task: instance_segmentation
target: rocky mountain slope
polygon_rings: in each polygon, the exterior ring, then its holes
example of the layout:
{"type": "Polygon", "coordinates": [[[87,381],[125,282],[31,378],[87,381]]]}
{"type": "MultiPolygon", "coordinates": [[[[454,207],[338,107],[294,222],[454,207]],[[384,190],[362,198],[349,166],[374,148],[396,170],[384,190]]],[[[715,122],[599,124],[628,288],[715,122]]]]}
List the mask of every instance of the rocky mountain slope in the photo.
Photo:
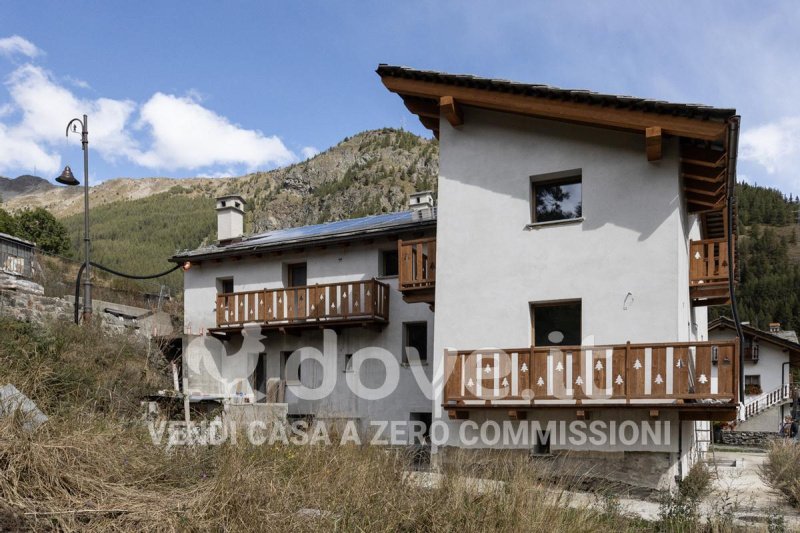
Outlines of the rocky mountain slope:
{"type": "MultiPolygon", "coordinates": [[[[216,224],[213,198],[223,194],[240,194],[247,200],[246,231],[252,233],[273,229],[349,218],[399,210],[405,206],[410,192],[435,188],[438,171],[438,143],[401,130],[383,129],[364,132],[345,139],[328,150],[300,163],[268,172],[258,172],[235,178],[207,178],[179,179],[159,178],[110,180],[93,187],[90,193],[93,258],[103,264],[129,272],[149,273],[163,271],[169,266],[166,260],[178,249],[194,248],[216,237],[216,224]]],[[[4,204],[5,210],[41,206],[51,211],[67,225],[73,240],[73,250],[80,250],[83,229],[82,193],[74,188],[59,187],[46,192],[35,192],[14,197],[4,204]]],[[[168,284],[177,290],[181,285],[181,273],[175,273],[168,278],[168,284]]]]}
{"type": "MultiPolygon", "coordinates": [[[[383,129],[364,132],[344,140],[328,150],[300,163],[267,172],[258,172],[235,178],[205,178],[175,179],[171,178],[113,179],[91,187],[90,198],[92,208],[123,201],[137,200],[160,194],[213,198],[219,194],[240,193],[248,202],[248,230],[252,232],[326,220],[333,220],[398,209],[404,204],[409,192],[434,187],[438,168],[438,143],[401,130],[383,129]]],[[[40,206],[63,218],[82,213],[82,196],[79,188],[53,187],[48,188],[5,197],[4,207],[8,210],[40,206]]]]}
{"type": "Polygon", "coordinates": [[[13,179],[0,176],[0,197],[4,201],[25,195],[39,195],[44,196],[45,193],[55,188],[53,184],[40,177],[31,175],[22,175],[13,179]]]}

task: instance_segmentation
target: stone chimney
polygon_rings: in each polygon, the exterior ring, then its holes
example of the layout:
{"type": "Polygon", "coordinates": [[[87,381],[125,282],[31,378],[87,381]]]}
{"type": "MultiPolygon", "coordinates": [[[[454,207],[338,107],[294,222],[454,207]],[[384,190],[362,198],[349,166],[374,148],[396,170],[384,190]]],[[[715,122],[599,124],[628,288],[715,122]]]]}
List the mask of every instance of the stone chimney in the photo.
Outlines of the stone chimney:
{"type": "Polygon", "coordinates": [[[218,231],[218,239],[219,243],[224,244],[242,238],[244,227],[244,213],[245,201],[241,196],[235,195],[220,196],[216,200],[216,204],[218,231]]]}
{"type": "Polygon", "coordinates": [[[778,322],[771,322],[773,323],[769,323],[769,332],[772,333],[779,333],[781,330],[781,324],[778,322]]]}
{"type": "Polygon", "coordinates": [[[427,220],[433,218],[434,201],[432,191],[421,191],[413,193],[409,196],[409,208],[413,213],[413,220],[427,220]]]}

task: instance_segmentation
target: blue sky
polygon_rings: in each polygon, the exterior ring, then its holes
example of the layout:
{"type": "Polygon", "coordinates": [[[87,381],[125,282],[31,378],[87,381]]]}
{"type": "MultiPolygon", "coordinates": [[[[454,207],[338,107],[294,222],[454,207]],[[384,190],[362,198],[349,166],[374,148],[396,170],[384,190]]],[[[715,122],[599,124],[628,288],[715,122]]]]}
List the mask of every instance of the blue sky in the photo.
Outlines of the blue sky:
{"type": "Polygon", "coordinates": [[[79,138],[64,139],[64,128],[71,117],[85,112],[90,115],[92,182],[118,177],[235,175],[296,162],[359,131],[389,125],[428,135],[395,95],[386,92],[373,70],[380,62],[676,101],[737,108],[743,118],[739,177],[800,195],[800,112],[795,104],[800,92],[800,8],[796,2],[504,2],[443,1],[345,2],[21,2],[0,0],[0,176],[34,172],[52,179],[66,163],[80,168],[79,138]]]}

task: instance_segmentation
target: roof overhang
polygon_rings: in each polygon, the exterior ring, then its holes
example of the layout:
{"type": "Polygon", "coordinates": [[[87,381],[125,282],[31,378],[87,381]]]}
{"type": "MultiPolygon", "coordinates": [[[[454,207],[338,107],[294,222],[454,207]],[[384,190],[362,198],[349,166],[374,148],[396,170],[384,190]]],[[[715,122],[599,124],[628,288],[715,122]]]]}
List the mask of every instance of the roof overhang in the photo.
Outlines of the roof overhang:
{"type": "Polygon", "coordinates": [[[232,246],[208,250],[198,250],[176,254],[168,260],[173,263],[198,262],[233,257],[257,256],[266,253],[295,251],[309,247],[332,246],[339,246],[365,240],[435,231],[436,227],[436,218],[418,221],[404,225],[372,230],[368,229],[355,231],[350,233],[343,233],[331,236],[327,235],[308,238],[301,238],[265,244],[256,244],[248,245],[245,240],[232,246]]]}
{"type": "Polygon", "coordinates": [[[692,104],[681,104],[637,98],[563,89],[547,86],[420,70],[382,64],[376,70],[387,90],[399,95],[410,112],[416,115],[422,124],[438,138],[441,126],[459,128],[465,123],[463,107],[474,107],[544,119],[638,133],[643,136],[643,153],[649,162],[661,160],[663,138],[677,136],[680,140],[680,175],[682,179],[687,212],[701,216],[703,238],[725,239],[728,231],[727,203],[733,191],[738,133],[738,117],[735,110],[692,104]]]}
{"type": "MultiPolygon", "coordinates": [[[[751,336],[780,347],[788,351],[793,355],[800,356],[800,345],[789,340],[751,326],[747,324],[741,324],[742,329],[745,334],[751,336]]],[[[708,326],[709,331],[719,329],[729,329],[736,330],[735,323],[729,317],[720,317],[712,321],[708,326]]]]}

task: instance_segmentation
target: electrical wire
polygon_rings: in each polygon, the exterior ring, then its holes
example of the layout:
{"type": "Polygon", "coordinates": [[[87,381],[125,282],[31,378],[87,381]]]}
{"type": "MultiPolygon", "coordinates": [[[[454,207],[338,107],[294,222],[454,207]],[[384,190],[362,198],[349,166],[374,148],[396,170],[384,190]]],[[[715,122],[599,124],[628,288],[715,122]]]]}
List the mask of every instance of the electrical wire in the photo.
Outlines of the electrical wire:
{"type": "MultiPolygon", "coordinates": [[[[167,275],[182,267],[182,265],[178,264],[166,271],[151,275],[136,275],[123,273],[104,266],[94,262],[90,261],[90,265],[101,270],[124,278],[140,280],[153,279],[167,275]]],[[[80,288],[82,276],[85,270],[86,264],[82,263],[77,273],[75,288],[74,317],[75,324],[79,324],[79,308],[80,288]]]]}

